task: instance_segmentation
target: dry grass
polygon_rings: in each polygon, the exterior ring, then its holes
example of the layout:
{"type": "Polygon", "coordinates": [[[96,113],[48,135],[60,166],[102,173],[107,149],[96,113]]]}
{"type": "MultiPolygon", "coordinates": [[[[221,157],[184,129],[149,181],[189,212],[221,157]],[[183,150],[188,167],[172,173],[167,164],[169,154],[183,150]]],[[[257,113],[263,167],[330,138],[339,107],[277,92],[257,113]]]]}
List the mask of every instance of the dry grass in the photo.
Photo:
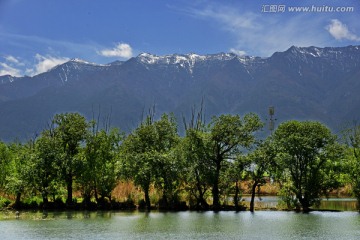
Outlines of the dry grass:
{"type": "MultiPolygon", "coordinates": [[[[130,199],[136,203],[140,200],[144,199],[144,194],[140,187],[135,186],[132,181],[120,181],[112,192],[112,199],[122,202],[126,201],[130,199]]],[[[278,183],[274,183],[272,184],[269,182],[260,187],[260,195],[276,196],[280,188],[278,183]]],[[[352,197],[351,188],[350,184],[343,187],[335,190],[330,193],[330,196],[337,197],[352,197]]],[[[251,194],[251,181],[243,181],[240,185],[242,194],[251,194]]],[[[152,203],[156,203],[159,199],[161,192],[159,192],[152,186],[150,190],[150,198],[152,203]]],[[[5,194],[4,192],[0,192],[0,197],[6,198],[14,202],[15,197],[11,195],[5,194]]],[[[81,199],[81,195],[79,191],[74,191],[73,196],[81,199]]],[[[182,194],[182,200],[189,201],[187,193],[182,194]]]]}
{"type": "Polygon", "coordinates": [[[352,189],[350,185],[349,184],[345,185],[345,186],[338,189],[336,189],[330,192],[330,196],[343,197],[350,197],[354,196],[352,194],[352,189]]]}
{"type": "Polygon", "coordinates": [[[139,194],[141,194],[141,193],[140,189],[133,184],[134,183],[130,181],[128,182],[122,181],[118,183],[118,184],[112,192],[112,197],[117,200],[120,201],[126,201],[130,198],[134,200],[137,199],[139,194]]]}
{"type": "MultiPolygon", "coordinates": [[[[140,187],[135,186],[133,182],[129,181],[130,182],[120,181],[112,193],[112,197],[119,201],[125,201],[131,198],[136,204],[140,200],[144,198],[144,194],[140,187]]],[[[260,195],[275,196],[279,193],[280,188],[278,183],[272,183],[268,182],[260,187],[260,195]]],[[[351,186],[347,185],[346,186],[335,190],[331,192],[330,196],[345,197],[351,197],[351,186]]],[[[251,194],[251,181],[243,181],[240,185],[242,194],[251,194]]],[[[161,193],[159,192],[152,186],[150,190],[150,194],[151,202],[153,203],[157,202],[161,193]]],[[[187,198],[182,200],[188,200],[187,198]]],[[[186,193],[183,197],[185,198],[186,193]]]]}
{"type": "MultiPolygon", "coordinates": [[[[140,200],[144,199],[144,194],[140,187],[135,186],[133,182],[131,181],[120,181],[113,191],[112,192],[112,197],[118,201],[123,202],[128,200],[131,199],[136,203],[140,200]]],[[[152,203],[157,202],[159,198],[159,194],[153,186],[151,186],[150,189],[149,196],[150,194],[150,199],[152,203]]]]}
{"type": "MultiPolygon", "coordinates": [[[[279,186],[277,183],[273,183],[267,182],[267,183],[261,186],[260,189],[260,194],[263,195],[269,195],[276,196],[279,190],[279,186]]],[[[242,193],[245,194],[251,194],[251,184],[253,184],[249,181],[244,181],[240,184],[242,191],[242,193]]]]}

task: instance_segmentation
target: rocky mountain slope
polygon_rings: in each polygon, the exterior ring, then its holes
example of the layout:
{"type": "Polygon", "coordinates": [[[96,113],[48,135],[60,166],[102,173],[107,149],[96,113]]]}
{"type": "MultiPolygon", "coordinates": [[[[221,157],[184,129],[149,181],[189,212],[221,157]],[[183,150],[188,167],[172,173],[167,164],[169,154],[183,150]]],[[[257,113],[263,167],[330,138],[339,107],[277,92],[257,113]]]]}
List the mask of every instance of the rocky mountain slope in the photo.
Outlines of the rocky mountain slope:
{"type": "Polygon", "coordinates": [[[267,110],[270,105],[275,106],[277,123],[291,119],[322,121],[335,130],[339,130],[344,123],[360,119],[360,46],[351,46],[335,48],[301,47],[293,47],[284,52],[277,52],[267,58],[240,56],[229,53],[202,55],[195,54],[158,56],[144,53],[127,61],[118,61],[105,65],[99,65],[76,59],[55,67],[49,71],[32,77],[24,77],[0,76],[0,139],[9,140],[16,138],[23,140],[34,136],[42,130],[55,113],[73,111],[80,112],[90,119],[100,111],[102,118],[111,114],[111,124],[127,131],[135,128],[143,116],[151,106],[156,105],[156,113],[173,112],[180,119],[182,115],[188,115],[194,105],[199,105],[203,98],[207,117],[224,113],[239,113],[256,112],[265,120],[267,116],[267,110]]]}

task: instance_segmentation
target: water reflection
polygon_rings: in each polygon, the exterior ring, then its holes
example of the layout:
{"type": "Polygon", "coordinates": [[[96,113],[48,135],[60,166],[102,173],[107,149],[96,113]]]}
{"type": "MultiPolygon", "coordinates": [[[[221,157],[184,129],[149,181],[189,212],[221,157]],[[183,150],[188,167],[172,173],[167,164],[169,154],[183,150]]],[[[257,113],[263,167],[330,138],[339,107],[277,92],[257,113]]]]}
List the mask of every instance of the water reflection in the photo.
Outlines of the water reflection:
{"type": "MultiPolygon", "coordinates": [[[[328,210],[345,211],[356,211],[357,209],[357,200],[354,198],[331,198],[327,199],[322,200],[318,209],[328,210]]],[[[275,209],[278,207],[279,201],[279,197],[275,196],[264,196],[260,198],[256,197],[255,200],[255,207],[259,209],[275,209]]],[[[245,206],[249,206],[250,201],[250,197],[244,197],[243,199],[243,203],[245,206]]]]}
{"type": "Polygon", "coordinates": [[[19,220],[11,219],[0,221],[0,239],[108,239],[228,239],[304,239],[360,239],[360,215],[356,212],[312,212],[308,214],[278,211],[258,211],[254,213],[246,212],[189,212],[172,212],[164,213],[155,211],[150,213],[136,212],[67,212],[61,213],[47,212],[46,222],[42,219],[43,213],[22,213],[19,220]]]}
{"type": "MultiPolygon", "coordinates": [[[[100,218],[104,219],[108,218],[109,219],[115,216],[115,212],[107,211],[92,212],[86,211],[83,212],[79,211],[67,211],[63,212],[53,211],[22,211],[18,212],[14,211],[0,211],[0,220],[11,219],[28,220],[26,219],[37,220],[46,220],[69,219],[67,220],[76,219],[96,219],[100,218]]],[[[352,198],[331,198],[329,199],[323,199],[318,209],[325,210],[348,211],[357,211],[357,203],[356,199],[352,198]]],[[[259,198],[255,197],[255,207],[259,209],[275,209],[278,205],[278,197],[274,196],[266,196],[259,198]]],[[[136,218],[141,215],[144,219],[140,221],[146,222],[158,218],[163,218],[167,213],[163,213],[163,215],[156,214],[155,216],[153,212],[136,212],[136,214],[132,211],[122,213],[128,214],[130,218],[136,218]]],[[[212,215],[215,220],[221,215],[211,212],[200,213],[206,215],[208,214],[212,215]]],[[[250,199],[249,197],[245,197],[243,203],[248,206],[250,199]]]]}
{"type": "Polygon", "coordinates": [[[326,209],[344,211],[356,211],[357,209],[357,203],[356,199],[350,198],[329,198],[331,199],[326,199],[322,200],[320,205],[319,208],[322,209],[326,209]]]}

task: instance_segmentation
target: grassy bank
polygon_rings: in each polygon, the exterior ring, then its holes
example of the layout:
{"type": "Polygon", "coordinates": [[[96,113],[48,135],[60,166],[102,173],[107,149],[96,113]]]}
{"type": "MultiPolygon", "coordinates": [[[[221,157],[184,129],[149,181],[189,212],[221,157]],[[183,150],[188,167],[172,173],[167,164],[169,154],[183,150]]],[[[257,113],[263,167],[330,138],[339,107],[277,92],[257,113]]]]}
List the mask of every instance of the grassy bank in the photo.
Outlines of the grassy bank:
{"type": "MultiPolygon", "coordinates": [[[[44,209],[53,210],[126,210],[145,209],[144,195],[140,188],[136,187],[132,182],[119,182],[112,192],[112,199],[105,198],[101,203],[92,197],[91,202],[86,205],[83,202],[80,192],[75,192],[72,205],[65,205],[65,196],[59,196],[54,199],[50,200],[46,207],[44,205],[40,196],[24,196],[20,206],[14,206],[15,196],[1,195],[0,193],[0,209],[21,210],[40,210],[44,209]]],[[[287,208],[286,204],[280,202],[277,204],[261,201],[261,197],[270,196],[278,196],[280,186],[277,184],[266,183],[258,189],[256,196],[255,210],[286,210],[287,208]]],[[[158,192],[156,188],[152,187],[150,190],[150,199],[153,204],[151,209],[176,210],[174,211],[191,209],[195,210],[191,203],[191,201],[185,191],[180,195],[180,200],[167,208],[163,208],[161,205],[161,192],[158,192]]],[[[249,204],[251,193],[251,182],[247,181],[241,182],[242,200],[238,209],[235,209],[232,195],[223,195],[222,200],[222,210],[244,210],[249,208],[249,204]]],[[[351,197],[351,190],[350,186],[346,186],[331,192],[330,197],[345,198],[351,197]]],[[[211,197],[209,194],[208,203],[211,204],[211,197]]]]}

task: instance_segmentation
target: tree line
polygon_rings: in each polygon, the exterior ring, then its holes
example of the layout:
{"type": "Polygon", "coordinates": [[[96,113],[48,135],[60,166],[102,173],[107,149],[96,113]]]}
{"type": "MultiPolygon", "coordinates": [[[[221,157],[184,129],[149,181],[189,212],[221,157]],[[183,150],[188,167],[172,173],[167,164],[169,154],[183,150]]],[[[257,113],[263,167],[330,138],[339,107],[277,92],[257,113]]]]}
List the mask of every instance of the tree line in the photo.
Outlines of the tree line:
{"type": "Polygon", "coordinates": [[[152,112],[130,133],[126,135],[116,128],[105,127],[100,129],[98,121],[88,121],[80,113],[64,113],[55,115],[47,127],[39,136],[25,143],[15,141],[10,143],[0,142],[0,191],[4,202],[6,196],[12,196],[15,201],[6,203],[17,209],[22,206],[22,197],[27,196],[39,196],[42,200],[41,207],[45,209],[59,204],[67,208],[74,208],[74,189],[82,195],[81,207],[87,209],[108,206],[116,202],[111,193],[120,181],[132,181],[143,193],[145,198],[138,204],[149,210],[156,204],[159,208],[176,210],[187,208],[202,210],[223,210],[227,198],[232,197],[234,209],[242,209],[241,198],[242,190],[240,186],[241,182],[246,181],[250,183],[251,194],[250,211],[254,211],[254,200],[256,192],[266,182],[275,182],[280,186],[279,195],[289,208],[308,212],[332,191],[346,185],[350,185],[354,196],[360,201],[360,125],[355,125],[344,130],[342,136],[336,136],[322,123],[314,121],[288,121],[280,124],[274,132],[263,140],[258,136],[264,125],[257,114],[250,113],[243,116],[228,114],[213,117],[210,123],[206,124],[201,110],[197,113],[193,112],[189,120],[183,119],[186,133],[180,137],[176,119],[172,114],[164,114],[157,120],[152,112]],[[157,203],[151,202],[150,195],[151,189],[155,189],[161,195],[157,203]]]}

